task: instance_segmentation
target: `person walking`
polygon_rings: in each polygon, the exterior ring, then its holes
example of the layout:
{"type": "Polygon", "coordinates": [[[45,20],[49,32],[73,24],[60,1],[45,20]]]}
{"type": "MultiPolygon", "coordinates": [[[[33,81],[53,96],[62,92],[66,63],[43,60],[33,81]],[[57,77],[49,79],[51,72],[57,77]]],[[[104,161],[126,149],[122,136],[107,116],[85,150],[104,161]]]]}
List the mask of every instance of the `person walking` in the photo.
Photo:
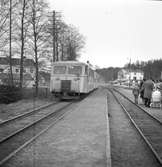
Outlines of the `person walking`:
{"type": "Polygon", "coordinates": [[[144,97],[144,92],[143,83],[147,80],[144,78],[140,83],[139,87],[140,91],[140,99],[141,97],[143,104],[145,102],[144,97]]]}
{"type": "Polygon", "coordinates": [[[135,82],[133,86],[132,92],[134,96],[134,100],[135,104],[138,104],[138,99],[140,91],[139,87],[137,82],[135,82]]]}
{"type": "Polygon", "coordinates": [[[144,103],[146,107],[150,107],[151,102],[152,92],[154,88],[154,83],[152,79],[149,79],[144,82],[142,88],[143,86],[144,92],[144,103]]]}

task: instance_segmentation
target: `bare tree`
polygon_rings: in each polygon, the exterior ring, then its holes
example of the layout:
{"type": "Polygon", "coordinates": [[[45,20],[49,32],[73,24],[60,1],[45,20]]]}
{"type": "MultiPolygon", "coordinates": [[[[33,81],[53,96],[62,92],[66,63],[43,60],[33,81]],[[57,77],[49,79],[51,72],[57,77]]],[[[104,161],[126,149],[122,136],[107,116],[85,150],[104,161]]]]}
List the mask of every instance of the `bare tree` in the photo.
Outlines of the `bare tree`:
{"type": "Polygon", "coordinates": [[[79,32],[77,28],[71,25],[68,28],[68,34],[67,32],[66,42],[67,56],[67,60],[75,60],[80,56],[80,52],[82,49],[83,47],[84,49],[85,41],[85,37],[81,34],[79,32]]]}
{"type": "Polygon", "coordinates": [[[1,23],[0,24],[0,49],[1,47],[0,52],[6,55],[8,59],[10,72],[9,75],[9,84],[13,86],[14,82],[13,81],[12,64],[12,58],[13,54],[12,51],[13,33],[14,11],[15,8],[17,4],[17,2],[12,2],[12,0],[6,0],[1,3],[0,10],[1,10],[0,13],[1,13],[0,16],[1,23]],[[9,51],[7,55],[7,50],[9,51]]]}
{"type": "Polygon", "coordinates": [[[42,0],[38,1],[36,0],[32,0],[31,7],[31,20],[32,32],[29,32],[29,38],[28,43],[31,50],[34,54],[35,66],[35,80],[36,96],[38,95],[39,77],[39,59],[42,54],[41,54],[43,46],[44,44],[45,46],[46,38],[45,31],[47,24],[47,15],[46,17],[48,7],[46,3],[42,0]]]}
{"type": "Polygon", "coordinates": [[[52,14],[49,15],[49,11],[47,3],[44,2],[44,0],[4,0],[3,6],[0,6],[0,51],[10,51],[6,52],[9,57],[10,68],[12,72],[12,55],[18,55],[21,57],[20,66],[20,87],[22,87],[23,82],[24,56],[31,56],[35,62],[35,76],[36,96],[38,93],[39,79],[38,74],[39,76],[39,71],[40,65],[45,65],[46,64],[44,60],[48,59],[48,60],[52,58],[53,40],[54,38],[56,54],[55,56],[55,60],[75,60],[80,54],[81,50],[84,46],[85,42],[84,38],[74,26],[68,25],[63,21],[60,13],[56,12],[55,27],[53,27],[53,18],[52,14]],[[8,7],[10,3],[10,8],[8,7]],[[55,30],[55,34],[53,33],[55,30]]]}
{"type": "MultiPolygon", "coordinates": [[[[58,56],[56,53],[56,60],[76,60],[80,55],[80,53],[85,44],[85,37],[81,34],[79,32],[77,28],[71,25],[67,25],[61,18],[62,17],[57,18],[57,15],[56,17],[56,39],[55,39],[57,52],[58,50],[58,56]]],[[[52,37],[53,33],[52,20],[50,20],[49,26],[49,30],[48,28],[51,37],[49,41],[49,45],[52,45],[52,37]]]]}
{"type": "Polygon", "coordinates": [[[7,44],[8,40],[5,39],[9,36],[7,34],[9,33],[9,29],[7,27],[9,24],[9,13],[10,15],[9,9],[7,5],[3,3],[1,3],[0,10],[0,49],[1,53],[3,50],[2,50],[5,45],[7,44]]]}

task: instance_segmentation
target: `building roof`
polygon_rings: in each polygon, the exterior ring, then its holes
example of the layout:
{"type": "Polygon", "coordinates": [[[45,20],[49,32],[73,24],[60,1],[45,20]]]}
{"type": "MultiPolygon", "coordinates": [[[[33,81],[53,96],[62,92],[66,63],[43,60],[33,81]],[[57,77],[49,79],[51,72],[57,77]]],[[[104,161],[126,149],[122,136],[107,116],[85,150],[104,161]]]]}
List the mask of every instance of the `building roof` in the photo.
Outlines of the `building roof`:
{"type": "MultiPolygon", "coordinates": [[[[9,65],[9,57],[0,57],[0,65],[9,65]]],[[[34,66],[34,61],[31,59],[29,59],[25,58],[24,61],[24,66],[34,66]]],[[[12,64],[13,66],[20,65],[20,58],[12,58],[12,64]]]]}

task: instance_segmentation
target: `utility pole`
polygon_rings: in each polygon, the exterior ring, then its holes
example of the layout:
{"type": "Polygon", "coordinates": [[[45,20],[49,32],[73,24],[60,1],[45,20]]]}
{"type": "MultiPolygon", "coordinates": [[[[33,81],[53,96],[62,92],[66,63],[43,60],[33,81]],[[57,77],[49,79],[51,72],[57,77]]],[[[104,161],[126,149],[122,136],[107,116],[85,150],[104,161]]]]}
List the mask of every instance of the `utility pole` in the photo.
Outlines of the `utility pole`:
{"type": "Polygon", "coordinates": [[[59,48],[58,43],[58,36],[57,27],[55,32],[56,38],[55,37],[56,41],[56,61],[60,60],[59,59],[59,57],[58,46],[59,48]]]}
{"type": "Polygon", "coordinates": [[[57,61],[56,60],[56,13],[57,12],[53,11],[53,62],[57,61]]]}
{"type": "Polygon", "coordinates": [[[9,35],[9,58],[10,72],[10,83],[12,87],[13,85],[13,80],[12,65],[12,40],[11,42],[12,38],[12,0],[10,0],[10,20],[9,35]]]}
{"type": "Polygon", "coordinates": [[[61,58],[62,62],[64,58],[64,45],[65,44],[61,43],[61,58]]]}

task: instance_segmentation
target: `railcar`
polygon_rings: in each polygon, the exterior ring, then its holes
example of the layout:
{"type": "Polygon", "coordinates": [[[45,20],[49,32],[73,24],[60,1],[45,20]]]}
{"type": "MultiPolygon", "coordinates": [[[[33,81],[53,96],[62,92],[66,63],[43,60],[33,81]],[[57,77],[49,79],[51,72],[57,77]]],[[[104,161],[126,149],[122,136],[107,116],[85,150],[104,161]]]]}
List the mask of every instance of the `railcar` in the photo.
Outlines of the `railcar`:
{"type": "Polygon", "coordinates": [[[50,90],[51,93],[58,97],[65,99],[77,97],[86,94],[90,92],[98,87],[98,83],[101,79],[101,78],[98,73],[96,73],[92,66],[89,64],[84,63],[76,61],[56,61],[58,62],[53,62],[51,71],[50,90]]]}

